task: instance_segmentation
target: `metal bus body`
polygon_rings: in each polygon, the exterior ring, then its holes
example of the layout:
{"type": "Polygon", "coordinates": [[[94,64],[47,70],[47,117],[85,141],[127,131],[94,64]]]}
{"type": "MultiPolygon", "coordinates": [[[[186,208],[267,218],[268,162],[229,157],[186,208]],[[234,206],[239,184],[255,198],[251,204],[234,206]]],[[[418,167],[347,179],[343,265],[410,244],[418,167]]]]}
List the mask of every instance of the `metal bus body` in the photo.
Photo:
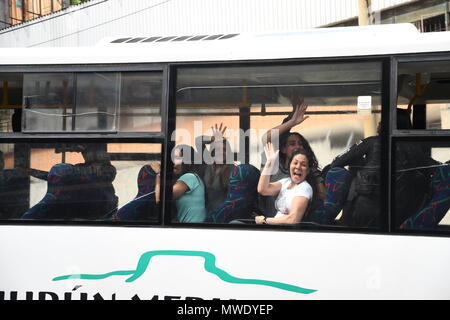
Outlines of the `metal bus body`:
{"type": "MultiPolygon", "coordinates": [[[[6,167],[12,170],[23,166],[45,171],[58,162],[79,163],[81,159],[75,149],[57,149],[78,144],[104,143],[117,170],[115,189],[121,206],[134,197],[137,169],[150,160],[161,161],[161,206],[155,220],[113,221],[106,219],[41,219],[2,218],[0,228],[0,300],[181,299],[448,299],[450,295],[450,278],[446,271],[450,261],[450,233],[445,218],[434,228],[401,229],[396,221],[395,174],[396,145],[403,144],[421,144],[444,165],[449,158],[448,94],[445,90],[450,76],[450,33],[419,34],[411,24],[309,30],[300,32],[203,36],[110,38],[91,48],[1,48],[0,53],[0,77],[3,82],[2,109],[12,111],[1,116],[6,122],[14,109],[23,109],[21,132],[4,129],[0,136],[6,167]],[[338,155],[356,141],[374,132],[374,123],[381,120],[380,223],[376,228],[302,223],[293,226],[243,225],[224,223],[173,223],[171,151],[184,132],[193,135],[185,141],[193,144],[196,127],[200,136],[214,123],[229,121],[237,136],[234,147],[241,163],[250,163],[260,169],[260,133],[275,125],[289,113],[289,103],[280,100],[279,94],[292,87],[302,88],[311,116],[297,131],[307,133],[321,159],[338,155]],[[413,120],[418,129],[406,130],[396,128],[396,105],[411,102],[418,84],[416,75],[420,75],[431,91],[415,98],[413,120]],[[53,93],[68,87],[74,88],[65,104],[87,112],[82,115],[66,107],[61,113],[53,93]],[[139,109],[139,94],[151,100],[147,89],[157,86],[158,99],[139,109]],[[99,105],[95,118],[88,116],[90,99],[99,105]],[[53,89],[55,78],[66,84],[53,89]],[[364,97],[369,97],[369,107],[362,102],[364,97]],[[199,130],[195,122],[204,120],[199,130]],[[105,120],[98,120],[103,111],[105,120]]],[[[25,188],[30,208],[46,193],[46,184],[30,178],[25,188]]]]}

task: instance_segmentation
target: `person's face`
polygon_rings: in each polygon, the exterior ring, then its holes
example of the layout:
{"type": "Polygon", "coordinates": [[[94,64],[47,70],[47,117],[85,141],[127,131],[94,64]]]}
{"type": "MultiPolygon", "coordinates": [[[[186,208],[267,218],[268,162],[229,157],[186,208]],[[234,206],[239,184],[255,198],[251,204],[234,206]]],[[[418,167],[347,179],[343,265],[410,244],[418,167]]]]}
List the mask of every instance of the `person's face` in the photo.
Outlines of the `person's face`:
{"type": "Polygon", "coordinates": [[[282,148],[281,152],[282,152],[286,155],[286,159],[290,159],[292,155],[295,151],[302,150],[304,149],[300,137],[296,135],[291,135],[287,138],[286,145],[282,148]]]}
{"type": "Polygon", "coordinates": [[[307,177],[310,171],[308,158],[305,155],[301,154],[297,154],[292,160],[290,166],[290,176],[292,181],[296,184],[298,184],[304,181],[307,177]]]}

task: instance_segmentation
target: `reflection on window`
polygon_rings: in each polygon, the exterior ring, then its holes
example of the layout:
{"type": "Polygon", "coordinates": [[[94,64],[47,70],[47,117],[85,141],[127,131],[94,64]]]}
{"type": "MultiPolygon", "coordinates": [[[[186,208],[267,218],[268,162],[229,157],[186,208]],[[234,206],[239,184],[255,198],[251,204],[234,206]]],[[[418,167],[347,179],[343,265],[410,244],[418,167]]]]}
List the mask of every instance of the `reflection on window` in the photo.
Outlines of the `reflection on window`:
{"type": "Polygon", "coordinates": [[[24,75],[23,98],[24,117],[22,127],[25,132],[60,132],[75,131],[79,132],[112,131],[130,132],[149,131],[157,132],[161,130],[162,75],[158,72],[102,72],[104,73],[90,72],[85,73],[30,73],[24,75]]]}
{"type": "Polygon", "coordinates": [[[450,146],[448,142],[444,144],[440,143],[435,143],[399,142],[396,150],[395,199],[395,208],[396,226],[404,230],[416,229],[439,230],[450,226],[450,175],[450,146]]]}
{"type": "Polygon", "coordinates": [[[72,114],[75,106],[74,81],[74,74],[67,73],[55,74],[43,73],[31,74],[24,74],[23,101],[24,114],[22,127],[27,131],[72,131],[72,114]]]}
{"type": "Polygon", "coordinates": [[[414,130],[415,129],[444,130],[450,130],[450,61],[433,61],[431,62],[419,62],[403,63],[399,64],[398,93],[398,106],[409,111],[414,130]]]}
{"type": "Polygon", "coordinates": [[[21,131],[22,94],[23,83],[23,75],[20,73],[14,73],[10,72],[6,73],[0,72],[0,104],[2,107],[0,110],[0,132],[16,132],[21,131]]]}
{"type": "MultiPolygon", "coordinates": [[[[288,120],[294,110],[293,101],[301,97],[308,106],[305,121],[287,129],[302,134],[317,160],[314,181],[324,189],[314,190],[318,199],[314,198],[309,208],[312,212],[324,203],[327,166],[359,140],[377,135],[377,127],[381,117],[381,69],[379,63],[328,63],[326,64],[196,68],[179,69],[178,73],[176,130],[173,139],[179,148],[192,148],[196,161],[190,170],[201,178],[206,190],[205,205],[207,222],[226,223],[239,219],[245,222],[254,221],[253,215],[257,213],[272,217],[276,214],[274,197],[268,199],[255,193],[261,169],[265,162],[262,140],[266,132],[288,120]],[[225,141],[220,140],[223,134],[225,141]]],[[[349,199],[348,188],[340,196],[339,208],[325,218],[318,218],[318,214],[306,214],[303,222],[316,222],[322,224],[343,224],[366,227],[378,226],[378,210],[374,211],[373,216],[365,219],[358,216],[355,193],[349,199]]],[[[363,168],[367,155],[362,153],[357,157],[335,163],[347,170],[345,181],[348,187],[357,176],[358,169],[363,168]]],[[[286,162],[290,152],[286,146],[286,135],[281,135],[279,140],[273,142],[280,151],[282,165],[277,175],[273,175],[274,182],[289,175],[286,162]]],[[[379,152],[373,154],[376,164],[374,176],[379,176],[379,152]]],[[[378,181],[372,194],[379,195],[378,181]]],[[[345,177],[335,175],[335,182],[345,177]]],[[[301,143],[305,149],[307,143],[301,143]]],[[[181,220],[179,215],[175,219],[181,220]]]]}
{"type": "Polygon", "coordinates": [[[116,131],[116,126],[119,104],[119,85],[120,75],[117,73],[79,73],[76,78],[76,106],[72,111],[74,115],[71,117],[75,131],[116,131]]]}
{"type": "Polygon", "coordinates": [[[34,143],[30,144],[0,144],[2,165],[0,172],[0,219],[59,220],[143,221],[159,222],[159,206],[155,198],[155,184],[156,174],[149,170],[149,163],[160,161],[161,148],[159,144],[113,143],[34,143]]]}
{"type": "Polygon", "coordinates": [[[422,17],[421,20],[415,21],[413,22],[416,27],[417,27],[419,31],[424,32],[436,32],[445,31],[447,30],[446,15],[447,14],[440,14],[435,16],[427,17],[422,17]]]}
{"type": "Polygon", "coordinates": [[[162,88],[162,78],[160,73],[142,72],[127,72],[122,74],[121,94],[119,131],[124,132],[141,132],[145,131],[156,132],[161,131],[161,110],[162,88]]]}

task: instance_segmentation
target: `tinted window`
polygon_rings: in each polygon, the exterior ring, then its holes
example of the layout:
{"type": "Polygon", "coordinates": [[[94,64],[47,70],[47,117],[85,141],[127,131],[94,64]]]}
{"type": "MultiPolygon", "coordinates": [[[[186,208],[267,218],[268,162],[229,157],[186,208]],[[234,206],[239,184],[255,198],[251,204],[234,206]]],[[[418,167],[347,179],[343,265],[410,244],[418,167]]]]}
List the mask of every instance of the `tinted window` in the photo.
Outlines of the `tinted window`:
{"type": "MultiPolygon", "coordinates": [[[[416,62],[400,63],[398,71],[399,76],[398,81],[398,104],[400,108],[406,109],[410,109],[410,115],[414,129],[445,130],[450,130],[450,61],[430,61],[428,62],[416,62]]],[[[406,129],[400,127],[398,129],[406,129]]]]}
{"type": "MultiPolygon", "coordinates": [[[[172,138],[176,145],[188,145],[197,152],[195,172],[202,177],[206,192],[206,221],[226,223],[235,218],[253,219],[253,215],[261,205],[261,197],[250,192],[251,196],[233,192],[240,178],[252,181],[252,187],[255,192],[258,179],[251,179],[247,174],[258,175],[265,161],[262,138],[266,131],[279,125],[292,113],[294,97],[302,97],[308,106],[306,114],[309,118],[291,130],[302,134],[309,144],[318,162],[317,180],[325,185],[326,173],[321,171],[337,157],[362,139],[377,135],[377,128],[381,115],[381,65],[377,63],[325,63],[327,64],[226,67],[185,68],[178,71],[176,132],[172,138]],[[246,198],[245,208],[236,213],[228,207],[234,197],[246,198]],[[215,145],[210,143],[213,131],[225,131],[226,144],[215,145]],[[236,168],[241,168],[247,165],[246,174],[236,176],[236,168]],[[222,152],[223,157],[210,156],[222,152]],[[257,170],[249,169],[248,165],[257,170]]],[[[347,200],[349,193],[340,195],[344,200],[341,207],[324,223],[363,226],[379,226],[379,210],[377,206],[371,208],[371,217],[363,217],[361,212],[356,212],[355,193],[347,200]],[[343,211],[343,203],[350,206],[343,211]]],[[[367,154],[361,153],[358,158],[342,160],[338,165],[347,169],[349,177],[347,181],[348,187],[367,162],[367,154]]],[[[379,151],[373,155],[371,186],[376,192],[367,191],[362,197],[379,196],[379,151]]],[[[282,141],[274,141],[276,147],[283,151],[282,141]]],[[[272,208],[264,214],[272,217],[275,213],[272,208]]],[[[379,203],[379,198],[373,198],[372,202],[379,203]]]]}
{"type": "Polygon", "coordinates": [[[434,141],[428,142],[414,141],[416,142],[399,142],[396,144],[395,165],[395,215],[396,227],[406,230],[448,230],[450,225],[450,217],[448,213],[450,209],[450,143],[434,141]]]}
{"type": "Polygon", "coordinates": [[[157,132],[161,131],[162,74],[158,72],[88,72],[84,73],[31,73],[23,75],[23,105],[24,111],[22,127],[25,132],[118,132],[157,132]]]}
{"type": "Polygon", "coordinates": [[[155,174],[148,166],[151,161],[160,162],[161,147],[159,144],[137,143],[58,142],[48,143],[37,142],[33,143],[0,144],[1,155],[0,186],[0,219],[59,220],[142,221],[159,222],[159,207],[156,203],[155,194],[155,174]],[[149,187],[153,182],[153,188],[149,187]]]}

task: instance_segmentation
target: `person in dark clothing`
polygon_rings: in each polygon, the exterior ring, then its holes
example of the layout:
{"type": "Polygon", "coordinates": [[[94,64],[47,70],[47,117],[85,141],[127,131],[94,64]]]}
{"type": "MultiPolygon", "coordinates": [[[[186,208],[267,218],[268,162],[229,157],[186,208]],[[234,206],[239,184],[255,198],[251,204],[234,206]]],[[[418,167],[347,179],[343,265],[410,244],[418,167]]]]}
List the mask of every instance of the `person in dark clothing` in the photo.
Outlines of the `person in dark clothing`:
{"type": "MultiPolygon", "coordinates": [[[[349,166],[349,170],[353,177],[352,184],[347,198],[348,202],[345,208],[340,222],[344,225],[362,227],[377,227],[380,222],[380,179],[381,143],[379,135],[366,138],[353,145],[347,152],[335,158],[329,168],[349,166]]],[[[394,186],[396,196],[395,201],[396,225],[398,226],[410,215],[420,208],[428,188],[430,175],[420,170],[410,170],[414,168],[425,167],[437,163],[428,156],[417,145],[409,143],[396,144],[395,157],[396,173],[394,186]]],[[[397,129],[412,129],[408,111],[401,109],[397,109],[397,129]]],[[[380,132],[380,124],[377,131],[380,132]]]]}
{"type": "Polygon", "coordinates": [[[381,152],[379,136],[373,136],[362,140],[355,144],[345,153],[335,158],[330,166],[332,168],[349,166],[352,174],[353,178],[348,197],[349,203],[349,207],[345,208],[343,215],[341,219],[342,224],[349,226],[377,226],[379,222],[380,209],[379,205],[380,187],[380,166],[381,152]]]}
{"type": "Polygon", "coordinates": [[[403,142],[396,145],[395,162],[395,208],[395,226],[398,227],[412,215],[418,212],[426,200],[430,196],[431,188],[431,180],[437,166],[441,165],[441,163],[431,158],[427,152],[419,145],[408,142],[403,142]]]}
{"type": "Polygon", "coordinates": [[[13,132],[21,132],[22,128],[22,108],[17,108],[15,109],[11,119],[12,127],[13,132]]]}

